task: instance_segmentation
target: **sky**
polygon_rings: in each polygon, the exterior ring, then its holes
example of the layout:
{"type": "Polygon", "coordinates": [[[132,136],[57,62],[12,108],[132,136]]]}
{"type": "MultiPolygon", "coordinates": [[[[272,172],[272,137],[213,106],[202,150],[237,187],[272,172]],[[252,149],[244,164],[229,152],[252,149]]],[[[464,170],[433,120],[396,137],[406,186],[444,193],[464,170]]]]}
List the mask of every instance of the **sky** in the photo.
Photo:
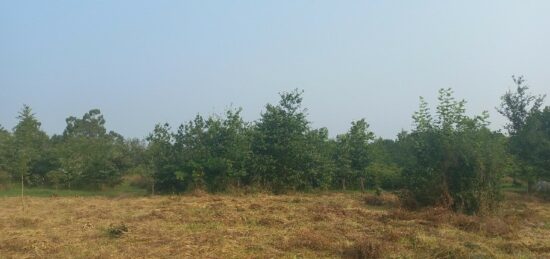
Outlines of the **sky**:
{"type": "Polygon", "coordinates": [[[331,136],[346,132],[351,121],[365,118],[376,135],[393,139],[399,131],[412,127],[411,115],[418,108],[419,96],[424,96],[434,108],[438,89],[452,87],[456,97],[467,101],[467,112],[473,115],[488,110],[493,129],[500,129],[506,120],[495,111],[501,95],[514,86],[511,75],[524,75],[533,93],[550,93],[550,1],[319,1],[255,1],[162,1],[31,1],[0,1],[0,124],[9,130],[15,126],[17,113],[25,103],[30,105],[48,134],[61,134],[66,125],[65,117],[81,116],[90,109],[99,108],[105,116],[107,128],[129,137],[145,137],[157,123],[169,122],[174,128],[198,115],[221,114],[228,107],[243,107],[243,118],[249,121],[257,120],[267,103],[277,103],[279,92],[304,89],[304,103],[313,127],[328,127],[331,136]]]}

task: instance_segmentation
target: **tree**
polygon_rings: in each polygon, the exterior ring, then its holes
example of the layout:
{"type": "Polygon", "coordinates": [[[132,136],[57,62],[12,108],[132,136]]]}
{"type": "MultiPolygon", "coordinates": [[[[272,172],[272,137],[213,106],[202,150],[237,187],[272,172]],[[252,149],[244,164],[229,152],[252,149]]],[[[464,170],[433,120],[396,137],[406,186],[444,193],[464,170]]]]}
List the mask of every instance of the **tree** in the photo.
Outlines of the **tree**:
{"type": "Polygon", "coordinates": [[[13,133],[14,137],[14,156],[12,159],[12,171],[21,177],[21,195],[23,200],[25,182],[29,181],[29,177],[32,172],[31,170],[32,162],[38,160],[46,142],[48,139],[47,135],[40,129],[41,123],[36,118],[32,110],[28,105],[24,105],[17,118],[19,120],[18,124],[14,127],[13,133]]]}
{"type": "Polygon", "coordinates": [[[499,180],[505,163],[504,137],[500,134],[491,132],[487,127],[487,113],[472,118],[465,115],[465,101],[454,100],[452,89],[440,89],[438,103],[435,120],[428,119],[429,112],[424,111],[426,106],[421,99],[420,111],[413,116],[416,127],[411,134],[405,135],[399,142],[407,143],[408,150],[411,154],[404,167],[405,185],[419,205],[438,205],[469,213],[483,213],[494,209],[500,198],[499,180]]]}
{"type": "Polygon", "coordinates": [[[66,119],[67,125],[62,137],[62,144],[59,148],[59,153],[62,170],[67,175],[63,178],[67,180],[67,187],[92,188],[96,189],[99,188],[111,187],[121,182],[122,173],[127,167],[123,160],[123,150],[124,140],[122,136],[114,132],[107,133],[105,126],[105,120],[98,109],[93,109],[88,112],[80,119],[72,116],[66,119]]]}
{"type": "Polygon", "coordinates": [[[10,159],[10,148],[13,142],[11,134],[0,125],[0,188],[3,188],[3,186],[7,185],[10,180],[10,175],[8,174],[10,159]]]}
{"type": "Polygon", "coordinates": [[[546,180],[546,181],[550,180],[550,107],[546,106],[542,111],[535,111],[530,115],[523,126],[510,141],[511,149],[514,150],[518,158],[524,162],[524,169],[527,173],[528,178],[531,183],[535,182],[540,179],[546,180]]]}
{"type": "Polygon", "coordinates": [[[402,169],[400,165],[400,160],[404,158],[398,142],[390,139],[386,139],[378,138],[369,145],[369,152],[370,162],[367,168],[367,185],[370,187],[380,187],[384,189],[397,189],[402,187],[403,185],[401,174],[402,169]]]}
{"type": "Polygon", "coordinates": [[[256,123],[252,142],[252,150],[254,154],[253,170],[254,174],[254,181],[260,183],[265,186],[270,186],[276,192],[283,192],[287,190],[302,189],[309,185],[305,167],[308,163],[306,154],[309,152],[307,142],[307,135],[309,131],[309,122],[306,118],[306,110],[302,108],[302,91],[294,90],[294,91],[280,94],[281,98],[278,105],[268,104],[258,123],[256,123]]]}
{"type": "MultiPolygon", "coordinates": [[[[528,183],[527,189],[531,193],[532,187],[537,177],[532,165],[530,163],[531,159],[524,155],[531,152],[531,146],[527,144],[530,143],[529,136],[533,133],[533,129],[525,130],[526,122],[535,114],[540,112],[540,108],[546,95],[534,95],[528,92],[529,88],[525,83],[525,81],[522,76],[518,77],[512,77],[516,87],[515,91],[507,91],[501,98],[501,104],[496,110],[501,114],[507,118],[509,122],[505,127],[510,135],[510,139],[508,147],[511,154],[516,156],[518,164],[519,176],[528,183]]],[[[515,173],[511,176],[516,177],[515,173]]]]}
{"type": "Polygon", "coordinates": [[[301,188],[306,189],[328,189],[333,181],[335,168],[334,162],[332,158],[332,154],[334,146],[332,141],[330,141],[327,128],[322,128],[309,131],[306,136],[306,145],[305,149],[308,150],[305,154],[304,160],[308,163],[305,166],[305,185],[301,188]]]}
{"type": "Polygon", "coordinates": [[[349,134],[341,134],[336,137],[334,153],[333,158],[335,162],[335,175],[338,181],[340,182],[342,190],[346,191],[347,187],[346,183],[349,181],[346,179],[351,179],[353,176],[353,171],[351,165],[351,155],[349,141],[349,134]]]}
{"type": "Polygon", "coordinates": [[[206,120],[198,114],[195,119],[180,127],[175,137],[175,143],[176,151],[180,164],[180,176],[193,188],[205,188],[210,192],[225,191],[229,186],[240,185],[242,179],[247,176],[247,163],[250,158],[250,144],[248,131],[249,129],[240,116],[241,109],[232,110],[228,109],[224,117],[216,116],[211,116],[206,120]]]}
{"type": "Polygon", "coordinates": [[[517,77],[513,76],[512,78],[516,86],[515,92],[507,91],[501,98],[501,106],[496,108],[498,112],[507,118],[509,122],[505,127],[510,135],[513,136],[522,130],[529,116],[540,109],[546,95],[533,95],[528,92],[529,88],[525,83],[523,76],[517,77]]]}
{"type": "Polygon", "coordinates": [[[183,188],[181,182],[176,177],[176,171],[175,158],[172,144],[173,140],[170,127],[168,123],[163,124],[157,124],[151,134],[147,138],[148,144],[147,155],[152,171],[153,182],[152,187],[152,193],[154,194],[157,188],[164,191],[180,189],[183,188]]]}
{"type": "Polygon", "coordinates": [[[374,139],[374,134],[368,130],[369,126],[365,119],[363,119],[352,122],[350,130],[344,135],[337,136],[337,144],[338,148],[337,152],[340,153],[337,157],[338,161],[337,164],[342,167],[338,172],[338,174],[344,190],[346,189],[346,184],[355,181],[355,185],[357,186],[357,180],[359,181],[359,185],[364,192],[365,186],[365,180],[367,177],[367,168],[370,162],[368,151],[368,143],[374,139]]]}

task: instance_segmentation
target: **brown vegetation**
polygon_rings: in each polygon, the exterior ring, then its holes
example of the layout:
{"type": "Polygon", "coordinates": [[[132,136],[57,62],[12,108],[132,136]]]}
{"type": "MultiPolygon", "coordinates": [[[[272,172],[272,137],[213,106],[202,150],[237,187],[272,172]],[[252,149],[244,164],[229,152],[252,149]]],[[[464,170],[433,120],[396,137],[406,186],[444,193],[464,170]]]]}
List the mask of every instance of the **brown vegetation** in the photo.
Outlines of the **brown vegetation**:
{"type": "Polygon", "coordinates": [[[39,257],[62,258],[251,258],[335,258],[378,258],[395,257],[418,258],[506,258],[527,257],[542,258],[550,256],[550,206],[536,199],[509,193],[503,207],[493,216],[468,216],[437,208],[411,211],[399,207],[395,198],[388,194],[377,196],[354,194],[327,193],[323,194],[268,195],[264,194],[243,196],[219,195],[162,196],[150,198],[61,198],[26,198],[27,209],[22,212],[19,198],[0,198],[0,258],[32,258],[39,257]],[[373,202],[382,206],[367,205],[373,202]]]}

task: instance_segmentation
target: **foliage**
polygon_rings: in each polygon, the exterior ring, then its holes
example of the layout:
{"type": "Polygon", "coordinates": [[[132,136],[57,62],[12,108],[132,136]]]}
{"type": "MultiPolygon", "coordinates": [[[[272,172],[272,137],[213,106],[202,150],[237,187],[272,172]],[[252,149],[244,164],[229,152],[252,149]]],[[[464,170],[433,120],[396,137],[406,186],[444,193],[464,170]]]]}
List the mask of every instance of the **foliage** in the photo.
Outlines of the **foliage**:
{"type": "Polygon", "coordinates": [[[548,156],[543,150],[548,149],[548,139],[545,125],[548,118],[544,115],[546,111],[541,111],[541,107],[546,95],[534,95],[528,92],[529,87],[525,83],[524,77],[513,78],[516,88],[514,92],[509,91],[501,97],[501,104],[497,111],[507,118],[510,122],[505,126],[510,136],[510,140],[508,146],[510,154],[515,155],[514,159],[518,168],[518,172],[513,173],[512,176],[518,176],[522,179],[528,182],[528,191],[532,191],[533,184],[541,177],[545,176],[548,169],[543,165],[545,160],[548,156]]]}
{"type": "Polygon", "coordinates": [[[407,189],[411,191],[420,205],[439,205],[470,213],[482,213],[494,208],[499,200],[499,181],[504,164],[503,156],[505,156],[504,139],[501,134],[491,132],[487,127],[487,113],[474,117],[465,116],[465,102],[455,100],[450,89],[441,89],[439,93],[439,100],[435,120],[431,119],[427,111],[425,102],[421,99],[420,111],[414,114],[416,129],[404,138],[410,139],[408,149],[413,158],[404,168],[404,176],[407,189]]]}
{"type": "Polygon", "coordinates": [[[529,93],[529,87],[525,85],[525,81],[522,76],[518,77],[513,76],[512,78],[516,86],[515,92],[507,91],[501,98],[501,102],[500,107],[497,107],[497,111],[508,119],[509,123],[505,127],[510,135],[514,135],[521,131],[526,123],[529,116],[540,109],[546,95],[540,95],[536,96],[529,93]]]}
{"type": "Polygon", "coordinates": [[[35,180],[40,179],[41,173],[46,173],[39,170],[34,170],[42,161],[45,155],[45,150],[48,143],[48,136],[40,128],[41,124],[36,118],[30,107],[25,104],[17,117],[19,121],[13,131],[13,141],[11,144],[11,148],[13,152],[9,162],[11,162],[10,168],[14,178],[19,178],[26,183],[31,183],[31,179],[35,180]]]}
{"type": "Polygon", "coordinates": [[[342,184],[342,188],[346,190],[346,182],[353,186],[360,186],[364,189],[364,182],[367,177],[367,168],[370,162],[368,147],[370,141],[374,139],[374,134],[368,130],[369,125],[364,118],[353,122],[349,131],[346,134],[337,136],[337,152],[336,156],[337,164],[340,168],[337,172],[337,176],[342,184]]]}
{"type": "Polygon", "coordinates": [[[98,109],[94,109],[83,115],[81,119],[73,117],[66,118],[67,126],[60,141],[57,146],[57,150],[61,165],[60,169],[65,173],[64,179],[68,188],[74,187],[81,188],[103,188],[116,185],[121,182],[122,172],[126,167],[123,156],[123,148],[124,142],[121,136],[113,132],[107,133],[104,125],[105,120],[98,109]]]}
{"type": "Polygon", "coordinates": [[[511,149],[523,163],[524,169],[526,172],[526,178],[533,182],[540,180],[550,181],[550,160],[548,159],[550,156],[550,107],[546,106],[542,111],[536,111],[529,116],[524,126],[515,136],[511,138],[511,149]]]}
{"type": "Polygon", "coordinates": [[[249,123],[242,118],[240,109],[228,109],[224,114],[205,117],[198,115],[192,120],[182,124],[173,132],[169,124],[157,124],[145,140],[127,139],[115,132],[106,130],[106,121],[99,109],[92,109],[79,118],[72,116],[66,119],[67,126],[62,134],[50,137],[40,129],[41,124],[28,106],[24,106],[18,115],[19,122],[12,132],[0,128],[0,172],[7,172],[11,182],[22,179],[23,183],[37,187],[50,186],[60,189],[106,189],[122,184],[150,190],[152,194],[192,191],[225,192],[244,187],[253,190],[267,190],[276,193],[296,191],[325,190],[331,188],[353,190],[370,188],[375,190],[404,188],[400,194],[409,198],[410,204],[443,206],[470,213],[483,213],[494,208],[499,200],[500,178],[503,173],[531,182],[541,179],[549,179],[550,108],[541,109],[544,96],[536,96],[529,94],[522,78],[513,78],[518,89],[506,93],[498,110],[510,120],[507,136],[489,129],[487,112],[477,116],[466,116],[465,101],[455,100],[450,89],[441,89],[435,113],[431,112],[428,103],[421,97],[419,110],[412,115],[416,126],[409,132],[401,131],[395,140],[375,138],[365,118],[352,122],[348,132],[331,138],[326,128],[313,128],[303,105],[303,91],[281,92],[279,103],[267,104],[259,120],[249,123]]]}
{"type": "Polygon", "coordinates": [[[271,187],[275,192],[283,192],[289,190],[304,190],[314,187],[322,187],[330,185],[330,178],[325,175],[330,166],[327,152],[322,152],[315,147],[328,145],[328,138],[325,130],[314,131],[310,128],[310,124],[306,117],[306,110],[302,108],[302,92],[296,90],[280,94],[281,99],[278,105],[267,104],[265,112],[261,116],[260,121],[255,125],[251,144],[253,155],[251,182],[271,187]],[[321,178],[316,178],[317,174],[321,174],[321,178]]]}

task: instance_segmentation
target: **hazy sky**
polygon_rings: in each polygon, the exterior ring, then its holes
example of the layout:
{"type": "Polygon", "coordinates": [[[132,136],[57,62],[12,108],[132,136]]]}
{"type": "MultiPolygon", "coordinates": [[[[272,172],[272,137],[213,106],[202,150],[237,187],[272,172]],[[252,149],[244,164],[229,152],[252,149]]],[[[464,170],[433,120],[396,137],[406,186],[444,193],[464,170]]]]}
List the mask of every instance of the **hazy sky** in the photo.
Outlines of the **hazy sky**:
{"type": "Polygon", "coordinates": [[[245,120],[257,120],[266,103],[278,101],[278,92],[299,88],[305,90],[305,103],[314,127],[327,126],[333,136],[346,131],[351,121],[365,117],[378,136],[393,138],[398,131],[412,127],[411,114],[418,108],[418,96],[424,96],[434,105],[438,88],[453,87],[457,97],[466,99],[468,112],[473,114],[489,109],[494,128],[499,128],[505,120],[494,111],[500,97],[512,85],[511,74],[524,75],[533,92],[550,94],[550,1],[280,1],[44,1],[17,1],[0,1],[0,124],[10,129],[15,125],[17,113],[24,103],[31,106],[49,134],[63,132],[67,116],[81,116],[91,108],[99,108],[105,116],[108,128],[129,137],[145,137],[157,122],[169,122],[174,127],[198,114],[220,113],[231,104],[243,107],[245,120]]]}

